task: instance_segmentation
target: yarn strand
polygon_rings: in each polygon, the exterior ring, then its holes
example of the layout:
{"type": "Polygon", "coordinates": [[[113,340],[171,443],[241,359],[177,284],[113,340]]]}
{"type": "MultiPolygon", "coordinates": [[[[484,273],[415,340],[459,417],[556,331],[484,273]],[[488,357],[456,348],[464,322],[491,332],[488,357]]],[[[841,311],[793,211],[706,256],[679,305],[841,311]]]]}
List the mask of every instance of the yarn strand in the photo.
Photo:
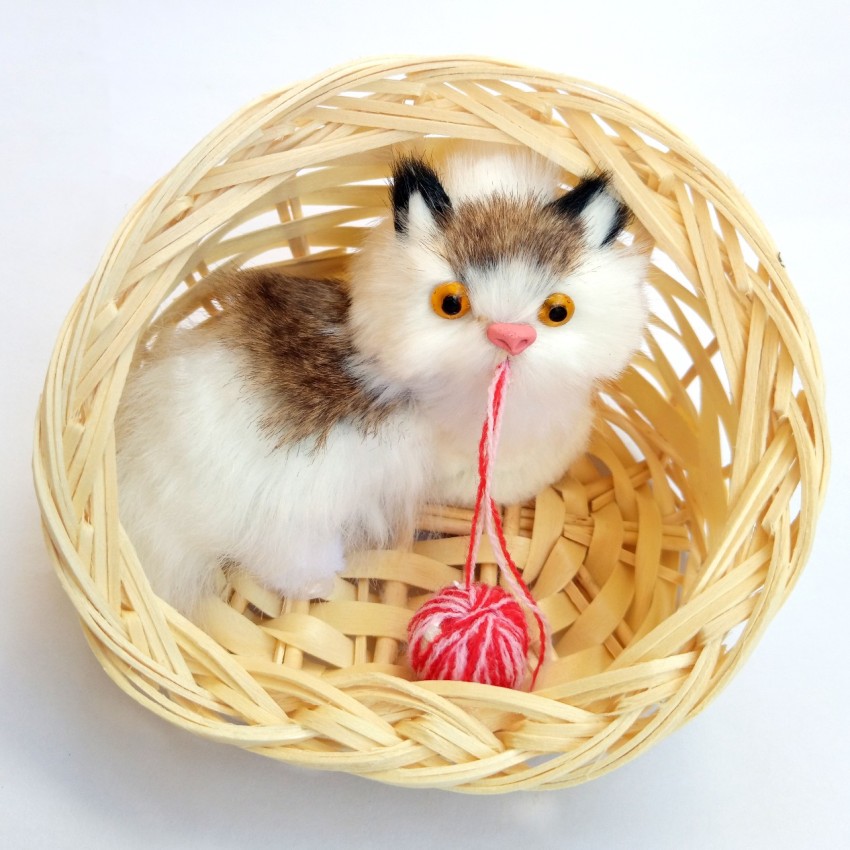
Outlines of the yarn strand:
{"type": "MultiPolygon", "coordinates": [[[[472,533],[464,569],[464,578],[467,588],[473,580],[475,565],[475,557],[479,547],[483,529],[481,518],[482,507],[491,502],[490,489],[493,463],[501,429],[501,410],[504,393],[510,377],[510,366],[507,358],[497,368],[488,390],[487,414],[484,421],[479,442],[478,471],[479,479],[472,523],[472,533]]],[[[494,550],[499,558],[498,549],[494,545],[494,550]]],[[[488,535],[492,537],[489,533],[489,521],[487,521],[488,535]]]]}
{"type": "Polygon", "coordinates": [[[506,358],[496,369],[488,391],[487,415],[483,424],[479,447],[478,469],[479,479],[469,546],[464,567],[464,580],[466,588],[470,588],[473,582],[477,554],[485,527],[501,574],[516,598],[525,604],[530,611],[538,628],[540,649],[537,662],[532,673],[531,687],[533,688],[545,658],[548,633],[542,613],[509,553],[498,507],[490,494],[493,470],[500,436],[504,397],[510,378],[510,362],[506,358]]]}

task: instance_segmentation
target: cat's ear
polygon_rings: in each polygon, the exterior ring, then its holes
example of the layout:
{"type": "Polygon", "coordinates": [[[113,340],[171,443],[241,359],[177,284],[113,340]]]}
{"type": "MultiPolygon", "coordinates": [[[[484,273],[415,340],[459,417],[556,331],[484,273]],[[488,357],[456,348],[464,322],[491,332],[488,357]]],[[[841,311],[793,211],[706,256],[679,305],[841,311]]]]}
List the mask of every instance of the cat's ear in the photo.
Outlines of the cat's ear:
{"type": "Polygon", "coordinates": [[[602,175],[585,178],[570,191],[550,204],[560,215],[578,220],[581,224],[589,247],[599,248],[610,244],[625,227],[631,216],[630,209],[613,193],[609,177],[602,175]]]}
{"type": "Polygon", "coordinates": [[[410,157],[399,158],[394,164],[391,196],[395,231],[400,234],[428,232],[434,228],[444,226],[452,212],[452,204],[436,172],[421,157],[410,157]]]}

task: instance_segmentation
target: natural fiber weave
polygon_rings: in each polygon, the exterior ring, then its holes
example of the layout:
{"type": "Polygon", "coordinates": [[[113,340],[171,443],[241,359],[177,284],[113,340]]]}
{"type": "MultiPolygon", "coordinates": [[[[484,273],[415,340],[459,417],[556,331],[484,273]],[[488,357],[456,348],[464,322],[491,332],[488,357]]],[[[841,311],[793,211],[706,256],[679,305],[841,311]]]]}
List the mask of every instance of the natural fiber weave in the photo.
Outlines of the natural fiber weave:
{"type": "MultiPolygon", "coordinates": [[[[740,193],[675,130],[628,99],[586,83],[499,62],[458,58],[368,61],[348,66],[256,101],[207,137],[130,212],[65,322],[49,367],[36,434],[35,477],[49,549],[94,652],[110,676],[133,698],[185,729],[289,762],[356,773],[390,783],[488,793],[576,784],[625,762],[697,713],[738,668],[793,586],[810,548],[824,489],[828,457],[821,370],[811,328],[769,236],[740,193]],[[376,216],[384,212],[390,149],[428,135],[525,145],[556,161],[575,177],[604,167],[635,214],[632,233],[654,240],[653,320],[643,351],[620,382],[602,392],[591,454],[533,504],[505,508],[509,547],[551,623],[556,659],[546,666],[534,694],[466,683],[412,681],[403,656],[406,622],[427,595],[459,578],[469,535],[470,512],[443,506],[425,510],[420,527],[441,534],[419,541],[412,551],[358,554],[328,603],[286,602],[239,576],[208,604],[204,632],[154,597],[117,513],[113,419],[138,340],[154,341],[158,325],[215,313],[200,280],[222,260],[277,264],[306,275],[344,274],[348,257],[376,216]]],[[[495,567],[484,565],[483,580],[496,580],[495,567]]]]}

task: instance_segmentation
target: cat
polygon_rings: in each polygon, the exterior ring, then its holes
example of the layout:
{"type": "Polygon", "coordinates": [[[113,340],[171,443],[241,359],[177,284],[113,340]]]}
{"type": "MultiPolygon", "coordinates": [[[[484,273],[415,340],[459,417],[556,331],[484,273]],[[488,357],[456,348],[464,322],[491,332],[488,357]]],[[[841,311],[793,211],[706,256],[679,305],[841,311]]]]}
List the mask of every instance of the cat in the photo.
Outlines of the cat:
{"type": "Polygon", "coordinates": [[[477,446],[493,369],[509,356],[513,374],[506,401],[492,494],[499,503],[521,503],[561,477],[586,446],[592,423],[591,397],[598,382],[619,375],[639,346],[647,323],[646,249],[617,240],[630,215],[606,176],[589,176],[564,193],[559,169],[543,157],[496,146],[457,149],[437,167],[419,154],[397,159],[390,193],[391,213],[372,230],[351,262],[350,281],[297,279],[269,269],[218,270],[209,283],[222,312],[193,330],[176,329],[165,335],[129,377],[116,421],[120,516],[156,593],[190,617],[213,588],[221,563],[235,562],[270,589],[292,598],[326,597],[351,550],[401,544],[412,538],[417,513],[424,500],[472,505],[477,489],[477,446]]]}

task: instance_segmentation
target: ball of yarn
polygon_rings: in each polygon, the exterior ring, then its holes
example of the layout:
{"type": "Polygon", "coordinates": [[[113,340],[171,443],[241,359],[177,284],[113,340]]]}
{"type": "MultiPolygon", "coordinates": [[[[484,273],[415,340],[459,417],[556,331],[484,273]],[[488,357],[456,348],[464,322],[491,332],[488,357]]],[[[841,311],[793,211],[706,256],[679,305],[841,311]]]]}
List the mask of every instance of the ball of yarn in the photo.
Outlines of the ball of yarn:
{"type": "Polygon", "coordinates": [[[524,612],[515,598],[501,588],[478,583],[445,588],[421,607],[411,619],[408,628],[410,664],[419,679],[445,679],[466,681],[512,688],[519,687],[526,675],[529,634],[524,612]]]}

